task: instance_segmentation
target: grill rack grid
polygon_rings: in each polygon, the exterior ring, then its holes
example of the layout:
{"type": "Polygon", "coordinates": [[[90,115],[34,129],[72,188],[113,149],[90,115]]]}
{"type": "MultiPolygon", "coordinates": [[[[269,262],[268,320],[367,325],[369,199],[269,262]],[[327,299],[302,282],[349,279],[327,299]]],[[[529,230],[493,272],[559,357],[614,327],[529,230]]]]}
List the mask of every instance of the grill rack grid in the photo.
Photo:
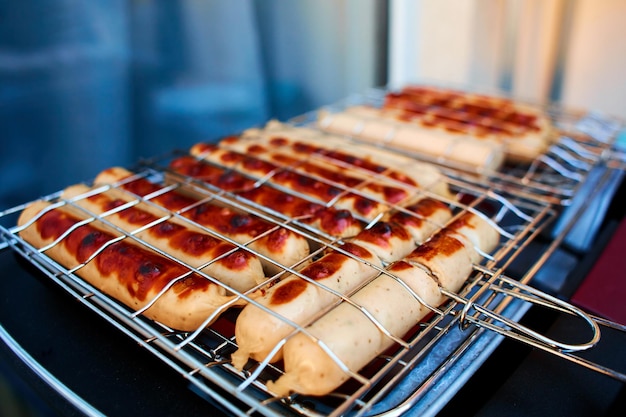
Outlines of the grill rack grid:
{"type": "MultiPolygon", "coordinates": [[[[436,381],[442,378],[449,365],[457,360],[483,332],[484,328],[510,335],[509,330],[490,323],[494,317],[478,318],[481,313],[493,311],[504,316],[519,313],[517,308],[511,313],[506,309],[519,303],[519,283],[514,291],[506,291],[496,281],[510,283],[503,274],[508,264],[513,261],[529,242],[549,229],[558,213],[549,200],[532,198],[488,182],[467,181],[464,175],[449,175],[450,184],[459,194],[474,195],[473,204],[487,201],[500,207],[493,216],[504,232],[499,248],[494,254],[487,257],[484,266],[477,265],[473,276],[463,290],[443,307],[433,309],[435,314],[419,326],[398,354],[380,358],[386,365],[378,369],[369,381],[351,394],[333,395],[323,399],[300,398],[276,399],[267,393],[262,380],[266,373],[277,373],[281,370],[272,365],[264,364],[242,373],[229,366],[227,358],[236,345],[232,337],[212,329],[190,333],[177,332],[147,320],[117,303],[78,277],[77,270],[64,268],[18,237],[13,218],[26,206],[23,205],[1,212],[3,248],[10,247],[31,262],[74,297],[78,299],[182,375],[206,395],[235,414],[248,415],[258,413],[266,415],[282,415],[286,412],[295,414],[318,415],[367,414],[378,411],[381,405],[394,398],[399,402],[384,412],[394,414],[408,405],[414,405],[436,381]],[[414,370],[418,363],[432,363],[433,347],[447,346],[451,352],[433,368],[420,374],[415,383],[414,370]],[[405,378],[415,384],[409,399],[397,399],[398,395],[389,395],[405,378]],[[309,407],[313,402],[318,409],[314,411],[309,407]],[[459,337],[458,329],[466,328],[459,337]],[[222,387],[226,395],[215,388],[222,387]],[[458,337],[452,344],[448,339],[458,337]]],[[[144,162],[138,170],[139,175],[163,183],[165,190],[182,187],[204,195],[211,200],[217,200],[260,216],[280,227],[290,227],[327,248],[338,248],[337,241],[302,228],[294,219],[281,219],[278,214],[250,204],[244,204],[235,196],[221,190],[215,190],[191,178],[181,178],[168,170],[161,159],[144,162]]],[[[564,356],[573,356],[547,341],[538,345],[564,356]]],[[[447,201],[458,213],[474,209],[472,205],[447,201]]],[[[72,201],[59,201],[60,193],[54,193],[44,198],[60,205],[72,205],[72,201]]],[[[105,218],[95,215],[91,221],[107,223],[105,218]]],[[[150,205],[150,197],[136,200],[150,205]]],[[[247,244],[232,242],[240,248],[247,249],[247,244]]],[[[525,282],[533,278],[531,274],[520,279],[525,282]]],[[[560,305],[549,302],[552,308],[563,309],[560,305]]],[[[624,379],[623,375],[612,373],[614,377],[624,379]]],[[[286,268],[286,272],[297,273],[294,269],[286,268]]],[[[597,323],[599,319],[593,317],[592,322],[597,323]]],[[[526,342],[537,343],[536,338],[526,342]]],[[[593,343],[597,333],[594,328],[593,343]]]]}

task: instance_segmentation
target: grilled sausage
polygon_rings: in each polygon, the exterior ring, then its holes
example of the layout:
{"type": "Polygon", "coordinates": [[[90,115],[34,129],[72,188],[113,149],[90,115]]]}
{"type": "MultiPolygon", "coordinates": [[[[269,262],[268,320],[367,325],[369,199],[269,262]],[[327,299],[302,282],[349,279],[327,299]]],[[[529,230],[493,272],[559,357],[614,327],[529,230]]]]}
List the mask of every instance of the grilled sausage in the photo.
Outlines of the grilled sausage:
{"type": "Polygon", "coordinates": [[[438,200],[431,198],[424,198],[413,204],[400,210],[387,214],[386,220],[403,226],[412,236],[416,244],[418,245],[424,242],[435,232],[444,226],[452,216],[451,210],[445,204],[438,200]]]}
{"type": "MultiPolygon", "coordinates": [[[[267,294],[256,301],[275,312],[276,316],[251,304],[242,310],[236,325],[236,339],[240,349],[232,357],[234,365],[242,369],[249,359],[263,360],[280,341],[294,330],[285,320],[286,319],[303,326],[316,312],[336,301],[337,297],[325,290],[321,289],[294,276],[289,279],[297,283],[303,293],[285,303],[285,296],[278,297],[281,301],[275,304],[273,293],[281,291],[281,283],[270,289],[267,294]]],[[[363,230],[351,241],[357,248],[366,249],[367,256],[364,260],[377,266],[384,262],[390,263],[410,254],[416,247],[415,236],[425,237],[442,224],[452,215],[446,206],[435,201],[424,201],[413,206],[395,219],[404,222],[408,229],[397,223],[379,222],[369,229],[363,230]]],[[[355,279],[352,284],[347,285],[342,282],[345,276],[351,277],[342,267],[331,268],[323,261],[318,265],[314,262],[311,266],[313,272],[323,264],[324,270],[332,273],[317,282],[336,290],[345,293],[375,276],[377,272],[374,268],[365,268],[353,259],[345,259],[346,267],[359,266],[364,274],[361,278],[355,279]]],[[[311,274],[306,269],[301,272],[312,278],[317,275],[311,274]]],[[[272,361],[280,359],[280,352],[272,361]]]]}
{"type": "Polygon", "coordinates": [[[354,175],[363,175],[376,181],[425,190],[446,198],[450,197],[446,179],[436,167],[379,147],[349,140],[344,137],[322,133],[318,130],[287,125],[276,121],[271,121],[262,129],[249,129],[240,136],[224,138],[220,143],[221,147],[255,155],[265,154],[269,151],[292,157],[302,161],[310,161],[320,162],[349,171],[354,175]]]}
{"type": "MultiPolygon", "coordinates": [[[[472,270],[472,258],[476,250],[469,239],[462,239],[456,230],[443,229],[401,261],[391,265],[386,271],[350,298],[359,308],[345,301],[306,328],[306,333],[300,332],[287,340],[283,348],[283,356],[285,373],[277,380],[268,384],[270,390],[280,396],[294,392],[312,395],[323,395],[328,394],[350,378],[350,374],[343,371],[339,363],[325,351],[320,342],[345,366],[353,372],[357,372],[369,362],[392,345],[395,338],[401,338],[433,308],[441,304],[445,299],[439,288],[457,293],[472,270]],[[396,279],[401,280],[417,297],[406,290],[396,279]],[[374,320],[363,314],[364,309],[374,320]],[[380,326],[388,333],[382,332],[380,326]]],[[[480,251],[488,252],[494,249],[488,238],[479,242],[480,251]]]]}
{"type": "Polygon", "coordinates": [[[333,237],[348,237],[356,235],[363,227],[362,222],[354,218],[348,210],[340,210],[307,200],[298,196],[272,187],[266,184],[260,184],[233,171],[224,170],[190,156],[184,156],[174,159],[170,164],[170,168],[177,173],[197,179],[222,189],[229,191],[246,200],[287,216],[311,227],[321,231],[333,237]]]}
{"type": "Polygon", "coordinates": [[[313,167],[309,163],[309,169],[303,172],[292,165],[293,161],[282,161],[278,163],[262,158],[258,155],[250,155],[219,147],[202,144],[197,144],[191,148],[191,154],[221,165],[232,168],[261,180],[269,182],[277,186],[286,187],[294,192],[306,195],[317,200],[320,204],[329,205],[340,210],[347,210],[365,219],[372,219],[390,208],[384,202],[378,201],[356,189],[364,180],[338,172],[329,171],[319,167],[313,167]],[[312,175],[312,169],[319,175],[312,175]]]}
{"type": "Polygon", "coordinates": [[[78,268],[75,273],[97,288],[135,311],[150,306],[142,313],[147,317],[174,329],[192,331],[200,327],[210,316],[231,303],[238,304],[233,296],[229,296],[223,287],[181,265],[173,260],[132,242],[127,238],[115,241],[119,236],[115,231],[95,222],[80,225],[84,217],[78,212],[66,206],[55,208],[48,202],[38,201],[28,206],[19,216],[18,225],[26,228],[19,232],[21,237],[36,248],[47,248],[45,254],[68,269],[78,268]]]}
{"type": "Polygon", "coordinates": [[[393,276],[398,277],[418,295],[423,302],[436,307],[441,301],[441,294],[437,285],[424,270],[401,261],[390,268],[390,275],[382,274],[350,298],[360,308],[344,302],[306,328],[307,334],[299,333],[288,339],[283,349],[285,373],[276,381],[269,381],[267,385],[270,391],[280,396],[288,395],[293,392],[309,395],[326,395],[351,378],[313,338],[318,338],[349,369],[356,372],[393,344],[393,340],[385,335],[359,308],[364,309],[393,336],[400,338],[427,314],[431,311],[403,287],[393,276]]]}
{"type": "Polygon", "coordinates": [[[498,244],[500,239],[500,234],[495,224],[489,221],[480,214],[467,211],[446,227],[449,231],[456,234],[457,238],[461,239],[468,248],[472,248],[472,263],[480,263],[486,248],[487,253],[491,252],[498,244]]]}
{"type": "MultiPolygon", "coordinates": [[[[268,142],[255,141],[232,138],[224,140],[220,143],[221,147],[238,154],[252,156],[300,174],[343,187],[347,190],[355,190],[361,195],[368,197],[374,200],[391,204],[401,204],[413,195],[418,184],[405,175],[401,176],[396,172],[388,172],[382,175],[378,172],[364,169],[370,165],[357,166],[355,157],[347,154],[343,154],[343,160],[339,159],[342,155],[338,152],[323,152],[323,149],[312,145],[307,146],[303,143],[295,143],[291,146],[287,146],[288,141],[284,138],[277,138],[268,142]],[[395,177],[399,177],[404,181],[398,181],[395,177]]],[[[198,152],[202,145],[198,144],[192,148],[192,153],[198,152]]],[[[382,167],[375,167],[380,171],[382,167]]],[[[341,204],[345,204],[343,199],[341,204]]]]}
{"type": "MultiPolygon", "coordinates": [[[[269,289],[267,293],[256,301],[274,312],[274,315],[253,304],[246,306],[238,317],[235,330],[236,340],[239,348],[232,357],[235,367],[242,368],[250,358],[260,361],[265,359],[278,344],[295,329],[288,321],[301,325],[305,324],[313,318],[315,314],[338,300],[337,296],[296,276],[293,276],[269,289]],[[295,297],[292,288],[296,286],[299,292],[295,297]]],[[[410,254],[416,247],[415,241],[407,229],[396,223],[379,222],[369,229],[363,230],[350,242],[355,246],[348,246],[354,255],[363,255],[361,260],[349,258],[345,255],[332,253],[333,264],[329,264],[326,257],[303,269],[302,273],[320,284],[344,294],[348,293],[377,275],[378,269],[367,265],[370,264],[379,267],[384,263],[394,262],[410,254]],[[356,267],[359,271],[358,277],[353,271],[356,267]],[[318,275],[320,270],[324,271],[323,276],[318,275]]],[[[449,214],[447,207],[435,204],[436,210],[424,202],[421,213],[419,207],[413,207],[414,211],[422,216],[419,222],[414,218],[411,224],[413,231],[421,236],[434,227],[431,218],[441,216],[440,210],[449,214]],[[426,230],[420,232],[421,227],[426,230]]],[[[281,356],[280,351],[271,361],[277,361],[281,356]]]]}
{"type": "Polygon", "coordinates": [[[529,162],[536,158],[547,149],[551,127],[548,117],[536,107],[501,97],[481,95],[465,92],[432,87],[416,86],[406,86],[399,91],[386,93],[382,111],[397,110],[400,118],[414,125],[437,130],[444,130],[449,134],[474,136],[483,141],[488,140],[503,144],[508,159],[529,162]]]}
{"type": "Polygon", "coordinates": [[[455,162],[472,171],[495,170],[503,165],[505,152],[502,145],[496,142],[471,138],[466,136],[456,135],[451,135],[443,129],[427,129],[407,123],[401,119],[401,112],[393,109],[382,110],[377,108],[366,106],[355,106],[348,108],[343,112],[333,113],[325,111],[320,112],[318,122],[319,127],[329,132],[355,137],[370,142],[390,145],[394,147],[418,152],[436,159],[442,158],[455,162]]]}
{"type": "Polygon", "coordinates": [[[381,221],[375,224],[370,228],[364,230],[357,235],[352,241],[360,246],[365,248],[378,257],[383,262],[388,263],[399,259],[409,254],[415,247],[415,243],[411,235],[405,228],[398,224],[381,221]]]}
{"type": "Polygon", "coordinates": [[[239,136],[233,136],[223,139],[218,145],[199,143],[191,148],[190,153],[220,166],[238,170],[256,178],[261,182],[272,183],[312,197],[326,205],[346,209],[369,221],[392,207],[397,208],[423,198],[425,193],[440,196],[444,199],[453,199],[446,180],[437,168],[430,164],[417,162],[413,159],[375,147],[349,141],[342,137],[322,134],[316,130],[285,125],[275,121],[268,123],[264,129],[250,129],[239,136]]]}
{"type": "Polygon", "coordinates": [[[214,277],[236,291],[243,293],[266,280],[260,260],[250,252],[218,238],[212,234],[188,222],[172,216],[169,211],[159,209],[145,203],[139,202],[128,194],[116,189],[103,190],[97,193],[85,185],[75,185],[65,189],[61,197],[70,200],[76,205],[85,209],[90,213],[98,215],[109,212],[105,219],[128,233],[132,233],[138,238],[180,260],[194,268],[201,268],[202,272],[214,277]]]}
{"type": "MultiPolygon", "coordinates": [[[[299,273],[317,284],[312,283],[296,275],[291,275],[269,289],[265,294],[246,306],[238,316],[235,327],[235,336],[238,348],[231,358],[235,367],[242,369],[250,358],[260,361],[268,357],[280,341],[295,329],[290,323],[303,325],[313,318],[317,313],[339,299],[327,289],[331,289],[341,294],[348,293],[376,275],[377,271],[373,266],[382,267],[378,258],[365,249],[354,244],[346,243],[340,248],[351,255],[334,250],[303,268],[299,273]],[[267,308],[270,312],[259,306],[267,308]]],[[[282,355],[280,350],[270,360],[275,363],[282,355]]]]}
{"type": "Polygon", "coordinates": [[[254,251],[275,262],[271,262],[261,258],[266,274],[271,275],[283,271],[285,267],[290,267],[306,260],[309,253],[308,243],[304,237],[297,233],[270,223],[252,215],[239,212],[225,206],[221,206],[207,202],[201,203],[196,199],[174,190],[158,193],[164,188],[143,178],[133,179],[132,173],[122,168],[109,168],[98,175],[95,180],[95,184],[115,184],[121,181],[119,188],[130,192],[141,197],[156,193],[151,200],[167,210],[178,212],[183,216],[197,223],[250,248],[254,251]],[[130,181],[122,181],[127,177],[130,181]]]}

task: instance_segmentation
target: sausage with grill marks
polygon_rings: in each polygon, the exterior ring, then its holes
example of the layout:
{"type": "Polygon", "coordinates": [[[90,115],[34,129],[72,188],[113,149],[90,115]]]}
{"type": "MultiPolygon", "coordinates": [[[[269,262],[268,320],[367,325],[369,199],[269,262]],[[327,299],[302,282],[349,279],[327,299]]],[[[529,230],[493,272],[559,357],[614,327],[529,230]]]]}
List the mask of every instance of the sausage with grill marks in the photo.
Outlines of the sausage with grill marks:
{"type": "MultiPolygon", "coordinates": [[[[174,329],[185,331],[194,331],[216,311],[236,298],[227,294],[223,286],[215,283],[172,260],[133,242],[128,238],[112,242],[118,235],[115,231],[95,222],[77,226],[84,218],[81,213],[66,206],[53,208],[49,202],[38,201],[25,208],[18,219],[18,225],[26,227],[18,233],[26,241],[37,248],[43,248],[61,238],[67,230],[72,231],[43,253],[70,270],[83,264],[75,273],[101,291],[136,311],[150,304],[160,291],[171,285],[143,314],[147,317],[174,329]]],[[[242,304],[240,300],[231,305],[242,304]]]]}
{"type": "MultiPolygon", "coordinates": [[[[290,275],[272,287],[263,295],[246,306],[238,316],[235,327],[235,336],[238,348],[232,355],[232,360],[235,367],[242,369],[250,358],[260,361],[268,357],[280,341],[295,329],[290,323],[304,325],[320,311],[339,299],[325,288],[329,288],[341,294],[348,293],[376,275],[378,271],[373,266],[382,267],[378,258],[367,250],[355,244],[347,243],[341,246],[342,251],[334,250],[303,268],[299,273],[318,284],[311,283],[297,275],[290,275]],[[272,311],[267,311],[263,307],[272,311]]],[[[280,349],[269,361],[274,362],[282,357],[280,349]]]]}
{"type": "Polygon", "coordinates": [[[437,252],[452,252],[461,243],[468,258],[466,263],[470,265],[479,263],[482,258],[482,253],[490,253],[495,249],[499,241],[499,233],[489,222],[479,215],[471,212],[465,212],[454,221],[417,248],[404,259],[414,264],[418,264],[428,269],[433,277],[438,280],[440,286],[451,291],[455,291],[462,286],[465,279],[458,269],[467,267],[459,263],[449,262],[446,257],[437,256],[437,252]]]}
{"type": "Polygon", "coordinates": [[[496,225],[480,214],[471,212],[466,212],[457,219],[447,226],[447,229],[459,235],[466,246],[474,248],[472,259],[472,263],[479,263],[482,258],[482,252],[491,252],[498,244],[500,240],[500,233],[496,225]]]}
{"type": "Polygon", "coordinates": [[[402,225],[412,236],[417,246],[424,242],[435,232],[444,226],[452,216],[452,213],[448,206],[438,200],[431,198],[424,198],[404,208],[387,214],[384,218],[388,221],[402,225]]]}
{"type": "Polygon", "coordinates": [[[221,206],[208,202],[201,203],[196,199],[175,190],[171,190],[158,194],[158,192],[164,188],[143,178],[132,179],[132,173],[122,168],[115,168],[106,169],[96,177],[95,184],[118,184],[119,188],[141,197],[156,193],[151,200],[165,209],[176,212],[196,223],[215,231],[241,244],[247,245],[250,249],[276,262],[278,266],[260,256],[267,276],[283,271],[285,267],[289,267],[307,262],[309,251],[309,244],[303,236],[286,228],[277,226],[255,216],[237,211],[225,206],[221,206]]]}
{"type": "MultiPolygon", "coordinates": [[[[306,328],[307,334],[299,333],[287,340],[283,349],[285,373],[277,380],[268,382],[268,389],[277,395],[284,396],[294,392],[309,395],[326,395],[351,378],[311,337],[318,338],[346,366],[352,371],[357,372],[393,344],[393,340],[385,335],[363,312],[353,305],[344,302],[306,328]]],[[[400,338],[430,311],[391,276],[383,273],[354,295],[351,300],[370,314],[392,335],[400,338]]],[[[441,298],[437,284],[429,277],[425,271],[401,261],[393,265],[389,272],[397,276],[404,275],[401,279],[426,303],[437,306],[441,298]],[[399,273],[401,268],[406,268],[406,272],[399,273]]]]}
{"type": "Polygon", "coordinates": [[[137,202],[128,194],[115,189],[104,190],[95,194],[92,188],[85,185],[75,185],[65,189],[62,197],[87,210],[91,213],[98,215],[111,211],[105,219],[125,231],[182,261],[193,268],[202,268],[202,272],[214,277],[231,288],[243,293],[266,280],[260,260],[250,252],[218,238],[186,221],[171,216],[170,212],[141,202],[128,206],[129,202],[137,202]]]}
{"type": "Polygon", "coordinates": [[[399,224],[380,221],[375,224],[370,228],[364,230],[357,235],[352,241],[362,247],[366,248],[375,255],[383,262],[389,263],[399,259],[407,255],[415,248],[415,244],[409,232],[399,224]]]}
{"type": "MultiPolygon", "coordinates": [[[[307,327],[305,332],[301,332],[288,339],[283,347],[284,373],[278,380],[268,382],[268,388],[277,395],[284,396],[293,392],[310,395],[326,395],[351,378],[325,350],[320,343],[332,352],[340,362],[353,372],[357,372],[396,342],[392,337],[400,339],[434,308],[444,302],[445,298],[438,288],[457,293],[472,271],[472,258],[475,251],[474,245],[453,230],[443,229],[401,261],[394,263],[382,274],[353,295],[351,299],[360,309],[347,302],[343,302],[307,327]],[[397,280],[402,281],[414,294],[406,290],[397,280]],[[376,321],[371,320],[361,309],[367,311],[376,321]],[[382,326],[386,333],[377,326],[382,326]]],[[[479,240],[480,251],[490,252],[494,247],[488,238],[479,240]]]]}
{"type": "Polygon", "coordinates": [[[390,207],[386,204],[366,195],[362,195],[353,188],[363,183],[363,179],[353,178],[341,173],[332,173],[334,181],[323,181],[317,176],[300,172],[287,164],[271,162],[254,155],[245,154],[211,145],[198,144],[191,147],[191,154],[224,166],[231,167],[261,180],[267,180],[273,184],[285,187],[291,190],[314,198],[323,204],[331,204],[335,208],[341,210],[348,210],[365,219],[372,219],[390,207]]]}
{"type": "Polygon", "coordinates": [[[265,127],[261,129],[255,128],[246,130],[240,137],[229,137],[222,140],[220,146],[246,153],[264,152],[265,148],[279,149],[284,153],[290,154],[303,159],[308,159],[314,156],[315,160],[322,160],[352,172],[359,172],[382,179],[388,179],[397,184],[404,184],[424,190],[428,190],[442,197],[450,198],[450,192],[445,178],[434,165],[421,162],[392,151],[363,143],[357,143],[340,136],[322,133],[317,129],[293,126],[270,120],[265,127]]]}
{"type": "Polygon", "coordinates": [[[333,237],[350,237],[356,235],[363,227],[363,223],[354,218],[349,210],[339,210],[306,200],[300,197],[272,187],[266,184],[259,184],[240,174],[233,171],[227,171],[191,156],[185,156],[174,159],[170,164],[170,168],[176,172],[202,181],[235,194],[242,198],[290,217],[296,219],[301,223],[309,225],[333,237]]]}
{"type": "MultiPolygon", "coordinates": [[[[262,361],[281,340],[293,331],[293,327],[284,321],[285,318],[301,325],[314,315],[314,311],[322,309],[338,299],[337,297],[294,276],[287,279],[297,282],[302,294],[286,303],[281,296],[281,303],[273,303],[273,293],[281,291],[281,283],[270,289],[267,294],[256,301],[271,309],[281,316],[277,317],[252,304],[243,309],[236,323],[236,339],[240,349],[233,355],[233,363],[241,369],[250,358],[262,361]]],[[[364,259],[372,263],[371,254],[377,258],[376,266],[383,262],[393,262],[410,254],[416,247],[414,236],[426,236],[437,227],[439,221],[443,221],[450,216],[450,211],[445,205],[426,201],[421,204],[410,208],[414,212],[395,218],[409,227],[391,222],[379,222],[369,229],[364,230],[350,241],[358,247],[366,249],[370,255],[364,259]]],[[[336,279],[344,280],[345,272],[337,268],[337,272],[319,281],[331,288],[347,293],[345,285],[336,279]],[[344,287],[338,287],[339,283],[344,287]]],[[[376,275],[376,270],[369,268],[365,270],[368,274],[354,283],[362,283],[376,275]]],[[[355,259],[346,260],[346,265],[357,265],[355,259]]],[[[302,272],[308,276],[306,268],[302,272]]],[[[353,290],[357,285],[349,285],[353,290]]],[[[280,354],[274,360],[280,358],[280,354]]]]}
{"type": "Polygon", "coordinates": [[[381,109],[368,106],[352,106],[341,112],[333,113],[326,111],[320,111],[318,121],[320,128],[328,132],[350,136],[373,143],[383,143],[398,148],[417,152],[435,158],[441,158],[461,164],[473,170],[496,170],[503,164],[505,157],[505,151],[503,146],[495,141],[479,139],[457,133],[451,134],[444,129],[424,128],[402,119],[402,112],[394,109],[381,109]]]}
{"type": "MultiPolygon", "coordinates": [[[[250,358],[260,361],[265,359],[278,344],[295,329],[287,320],[303,326],[316,315],[315,314],[338,300],[337,296],[296,276],[291,276],[274,287],[270,288],[266,294],[255,301],[273,311],[276,316],[251,303],[243,309],[236,322],[235,335],[239,348],[232,356],[233,364],[241,370],[250,358]]],[[[416,246],[411,234],[403,227],[396,223],[378,222],[372,228],[364,230],[349,241],[355,246],[343,246],[359,258],[354,259],[333,252],[305,268],[300,272],[319,283],[345,295],[376,276],[379,270],[368,265],[382,266],[382,262],[393,262],[409,254],[416,246]],[[357,266],[359,270],[359,276],[352,272],[357,266]],[[317,273],[321,270],[325,271],[321,278],[317,273]],[[332,266],[327,261],[332,257],[333,261],[332,266]]],[[[412,226],[416,231],[420,227],[431,227],[426,221],[419,223],[415,222],[412,226]]],[[[281,356],[280,351],[271,361],[277,361],[281,356]]],[[[422,213],[427,217],[437,210],[422,213]]]]}
{"type": "MultiPolygon", "coordinates": [[[[225,140],[220,143],[225,145],[227,152],[232,151],[238,154],[250,156],[266,161],[279,167],[285,167],[304,176],[311,177],[342,186],[348,189],[355,189],[361,194],[374,200],[392,204],[404,204],[415,195],[414,188],[420,185],[406,176],[401,176],[397,171],[387,172],[388,176],[371,170],[363,169],[363,165],[357,167],[355,158],[345,154],[346,162],[338,159],[340,156],[339,152],[331,153],[316,152],[316,147],[303,148],[303,143],[299,146],[274,146],[275,143],[281,143],[280,138],[269,143],[263,144],[246,140],[225,140]],[[333,158],[323,157],[332,154],[333,158]]],[[[199,144],[192,148],[192,153],[198,153],[197,148],[203,146],[199,144]]]]}

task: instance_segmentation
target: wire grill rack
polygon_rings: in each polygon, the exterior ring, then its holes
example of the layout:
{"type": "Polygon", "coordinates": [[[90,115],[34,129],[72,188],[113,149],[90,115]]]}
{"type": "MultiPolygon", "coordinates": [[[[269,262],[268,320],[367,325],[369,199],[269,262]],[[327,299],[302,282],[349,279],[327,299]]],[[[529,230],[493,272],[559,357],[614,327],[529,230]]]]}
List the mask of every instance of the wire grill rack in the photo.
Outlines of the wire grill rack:
{"type": "MultiPolygon", "coordinates": [[[[595,345],[599,337],[599,324],[614,326],[526,286],[547,258],[536,259],[523,277],[508,277],[507,269],[533,240],[549,233],[559,215],[561,205],[567,204],[585,178],[589,167],[615,160],[611,146],[619,126],[596,115],[588,115],[570,124],[586,135],[585,142],[566,136],[545,156],[530,166],[478,178],[453,167],[442,168],[455,199],[440,197],[428,190],[416,189],[412,191],[443,201],[451,210],[455,219],[467,212],[473,212],[488,220],[501,236],[497,248],[476,265],[462,290],[457,294],[445,292],[449,300],[441,306],[431,306],[432,313],[391,348],[374,360],[334,393],[321,397],[298,395],[275,397],[265,384],[283,373],[280,363],[254,362],[241,371],[231,365],[230,356],[238,348],[233,332],[238,309],[218,310],[215,321],[192,332],[180,332],[144,318],[141,311],[132,311],[80,278],[81,265],[65,267],[47,256],[45,249],[36,248],[20,238],[16,220],[26,204],[3,211],[0,215],[3,249],[9,247],[28,260],[58,285],[189,381],[199,393],[235,415],[399,415],[413,407],[427,407],[429,395],[438,384],[451,385],[454,378],[463,379],[450,371],[457,365],[467,366],[463,356],[483,343],[492,343],[484,334],[503,334],[622,380],[624,375],[578,359],[575,353],[595,345]],[[587,328],[578,341],[553,341],[515,323],[530,303],[578,316],[587,328]]],[[[175,152],[170,155],[143,162],[133,170],[135,176],[114,184],[97,186],[86,194],[65,200],[60,192],[43,197],[55,207],[71,207],[82,214],[86,223],[100,224],[117,231],[120,239],[128,239],[170,258],[168,253],[137,237],[136,231],[122,230],[108,219],[115,211],[99,214],[88,212],[77,204],[82,198],[115,189],[128,195],[128,207],[139,204],[155,205],[154,196],[173,191],[196,197],[200,203],[215,203],[243,213],[252,214],[278,228],[285,228],[304,237],[314,249],[309,256],[312,260],[328,249],[341,250],[341,239],[313,230],[301,219],[289,217],[243,198],[234,191],[219,189],[198,179],[181,175],[170,168],[170,162],[185,153],[175,152]],[[123,183],[140,178],[158,185],[158,191],[142,196],[123,191],[123,183]]],[[[249,242],[238,242],[194,222],[196,227],[233,244],[239,249],[253,252],[249,242]]],[[[166,211],[162,218],[146,227],[171,218],[189,222],[182,210],[166,211]]],[[[280,188],[269,176],[253,178],[258,186],[280,188]]],[[[299,274],[295,265],[277,265],[284,271],[268,279],[268,283],[286,273],[299,274]]],[[[227,288],[249,303],[256,303],[251,295],[255,288],[243,293],[227,288]]],[[[217,282],[197,268],[175,259],[191,271],[217,282]]],[[[311,196],[281,189],[299,198],[311,200],[311,196]]],[[[367,228],[377,222],[378,218],[363,220],[367,228]]],[[[349,188],[343,191],[359,194],[361,190],[349,188]]],[[[216,168],[231,169],[211,162],[216,168]]],[[[403,208],[391,204],[391,210],[403,208]]],[[[346,301],[352,294],[342,294],[346,301]]],[[[379,273],[389,274],[383,267],[379,273]]]]}

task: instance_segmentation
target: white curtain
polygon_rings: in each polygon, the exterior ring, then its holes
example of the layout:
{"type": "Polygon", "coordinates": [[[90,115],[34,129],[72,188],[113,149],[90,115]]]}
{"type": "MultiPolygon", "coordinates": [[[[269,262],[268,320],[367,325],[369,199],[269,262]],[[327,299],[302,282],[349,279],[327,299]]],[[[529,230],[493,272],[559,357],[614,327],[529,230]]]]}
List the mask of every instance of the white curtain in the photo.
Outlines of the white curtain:
{"type": "Polygon", "coordinates": [[[389,81],[392,86],[424,79],[476,89],[503,91],[520,98],[538,102],[557,101],[568,107],[596,110],[622,118],[626,118],[626,42],[621,41],[626,37],[626,26],[623,21],[626,14],[626,2],[621,0],[467,0],[460,2],[456,0],[390,0],[390,54],[389,81]]]}

